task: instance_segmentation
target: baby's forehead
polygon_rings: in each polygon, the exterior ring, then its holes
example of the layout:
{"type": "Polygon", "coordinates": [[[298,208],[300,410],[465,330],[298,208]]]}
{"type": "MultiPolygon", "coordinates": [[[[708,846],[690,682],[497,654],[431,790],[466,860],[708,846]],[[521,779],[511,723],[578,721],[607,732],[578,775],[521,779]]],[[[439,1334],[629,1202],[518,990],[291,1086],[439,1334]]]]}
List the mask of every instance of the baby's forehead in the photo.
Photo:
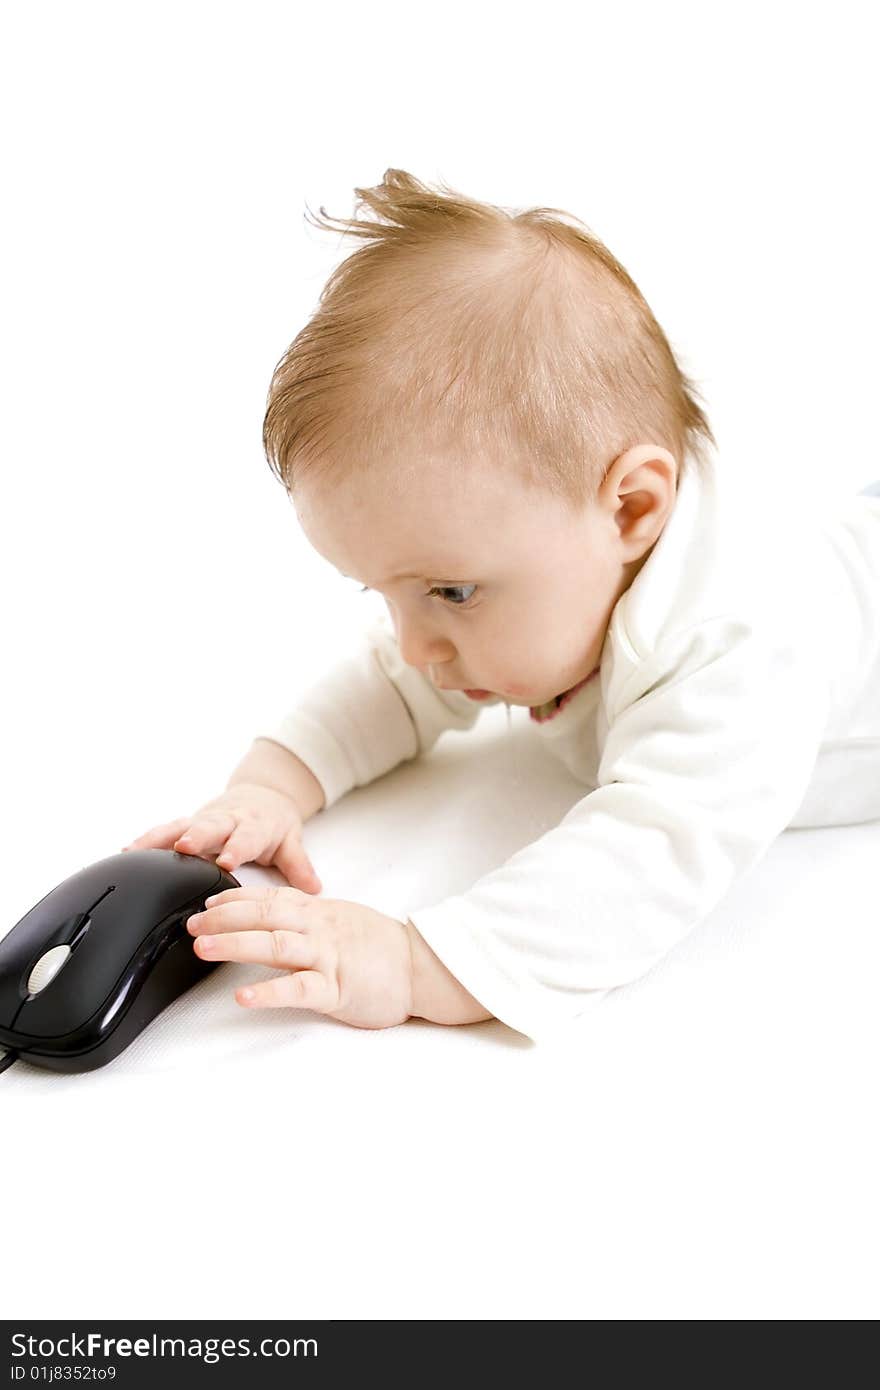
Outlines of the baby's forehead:
{"type": "Polygon", "coordinates": [[[571,511],[551,492],[527,486],[509,474],[487,468],[482,461],[470,468],[468,458],[445,456],[415,460],[407,456],[398,470],[388,460],[378,472],[353,471],[330,487],[299,487],[296,498],[297,515],[309,541],[343,574],[372,584],[375,578],[404,582],[405,577],[465,577],[502,559],[541,560],[570,527],[571,511]]]}
{"type": "Polygon", "coordinates": [[[362,580],[374,588],[405,587],[421,582],[452,584],[515,577],[526,580],[531,576],[549,576],[566,565],[573,548],[583,550],[579,536],[572,532],[560,533],[533,526],[494,528],[475,522],[470,530],[454,533],[447,529],[441,533],[391,530],[374,532],[366,543],[358,548],[338,551],[352,566],[343,573],[362,580]]]}

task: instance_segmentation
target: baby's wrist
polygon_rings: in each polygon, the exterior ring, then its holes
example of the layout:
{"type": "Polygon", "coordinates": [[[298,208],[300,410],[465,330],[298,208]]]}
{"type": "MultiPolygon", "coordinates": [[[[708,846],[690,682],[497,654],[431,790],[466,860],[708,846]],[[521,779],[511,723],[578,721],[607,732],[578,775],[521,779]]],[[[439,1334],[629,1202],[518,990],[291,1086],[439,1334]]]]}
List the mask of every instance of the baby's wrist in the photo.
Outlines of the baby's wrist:
{"type": "Polygon", "coordinates": [[[486,1020],[493,1017],[464,987],[439,959],[408,918],[405,923],[411,957],[410,980],[410,1015],[443,1024],[454,1025],[486,1020]]]}

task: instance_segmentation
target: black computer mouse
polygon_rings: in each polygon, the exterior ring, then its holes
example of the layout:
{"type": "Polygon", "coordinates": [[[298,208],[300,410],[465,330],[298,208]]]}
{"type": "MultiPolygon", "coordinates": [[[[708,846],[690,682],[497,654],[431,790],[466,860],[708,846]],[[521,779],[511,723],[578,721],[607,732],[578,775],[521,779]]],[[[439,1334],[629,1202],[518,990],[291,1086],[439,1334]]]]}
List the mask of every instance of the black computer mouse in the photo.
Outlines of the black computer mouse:
{"type": "Polygon", "coordinates": [[[205,897],[240,885],[237,879],[208,860],[162,848],[121,852],[78,871],[47,894],[0,941],[0,1046],[37,1066],[67,1073],[96,1069],[117,1057],[169,1003],[220,963],[198,958],[185,924],[189,916],[203,908],[205,897]]]}

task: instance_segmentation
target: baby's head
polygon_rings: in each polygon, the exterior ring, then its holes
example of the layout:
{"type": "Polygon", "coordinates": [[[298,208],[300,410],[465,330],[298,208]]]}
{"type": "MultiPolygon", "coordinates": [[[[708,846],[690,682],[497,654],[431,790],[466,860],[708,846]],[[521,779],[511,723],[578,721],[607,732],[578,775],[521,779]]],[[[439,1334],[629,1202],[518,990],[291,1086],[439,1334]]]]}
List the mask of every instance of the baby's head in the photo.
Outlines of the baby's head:
{"type": "Polygon", "coordinates": [[[262,435],[267,458],[288,491],[307,539],[339,572],[383,593],[404,659],[442,688],[489,690],[511,704],[541,705],[577,684],[597,668],[613,607],[644,564],[671,513],[683,467],[708,468],[706,445],[716,443],[694,390],[635,284],[603,244],[568,214],[544,207],[515,213],[430,187],[393,168],[376,188],[354,190],[382,221],[349,220],[343,228],[366,242],[331,273],[312,317],[275,368],[262,435]]]}

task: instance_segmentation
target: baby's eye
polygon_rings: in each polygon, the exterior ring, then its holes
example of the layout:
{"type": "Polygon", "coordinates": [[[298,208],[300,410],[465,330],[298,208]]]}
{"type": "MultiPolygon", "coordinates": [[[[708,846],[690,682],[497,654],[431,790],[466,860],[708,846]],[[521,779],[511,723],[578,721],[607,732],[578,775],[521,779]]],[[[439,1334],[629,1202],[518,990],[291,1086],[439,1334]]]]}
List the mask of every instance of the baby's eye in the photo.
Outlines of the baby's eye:
{"type": "MultiPolygon", "coordinates": [[[[425,596],[456,594],[462,594],[469,590],[464,599],[451,601],[451,606],[463,607],[467,605],[479,586],[473,585],[455,586],[432,587],[425,596]]],[[[360,593],[370,592],[369,586],[361,586],[360,593]]]]}
{"type": "Polygon", "coordinates": [[[464,585],[460,586],[440,587],[432,587],[426,596],[440,595],[459,594],[466,593],[466,597],[461,600],[450,600],[452,606],[456,606],[463,607],[469,602],[476,590],[477,585],[464,585]]]}

